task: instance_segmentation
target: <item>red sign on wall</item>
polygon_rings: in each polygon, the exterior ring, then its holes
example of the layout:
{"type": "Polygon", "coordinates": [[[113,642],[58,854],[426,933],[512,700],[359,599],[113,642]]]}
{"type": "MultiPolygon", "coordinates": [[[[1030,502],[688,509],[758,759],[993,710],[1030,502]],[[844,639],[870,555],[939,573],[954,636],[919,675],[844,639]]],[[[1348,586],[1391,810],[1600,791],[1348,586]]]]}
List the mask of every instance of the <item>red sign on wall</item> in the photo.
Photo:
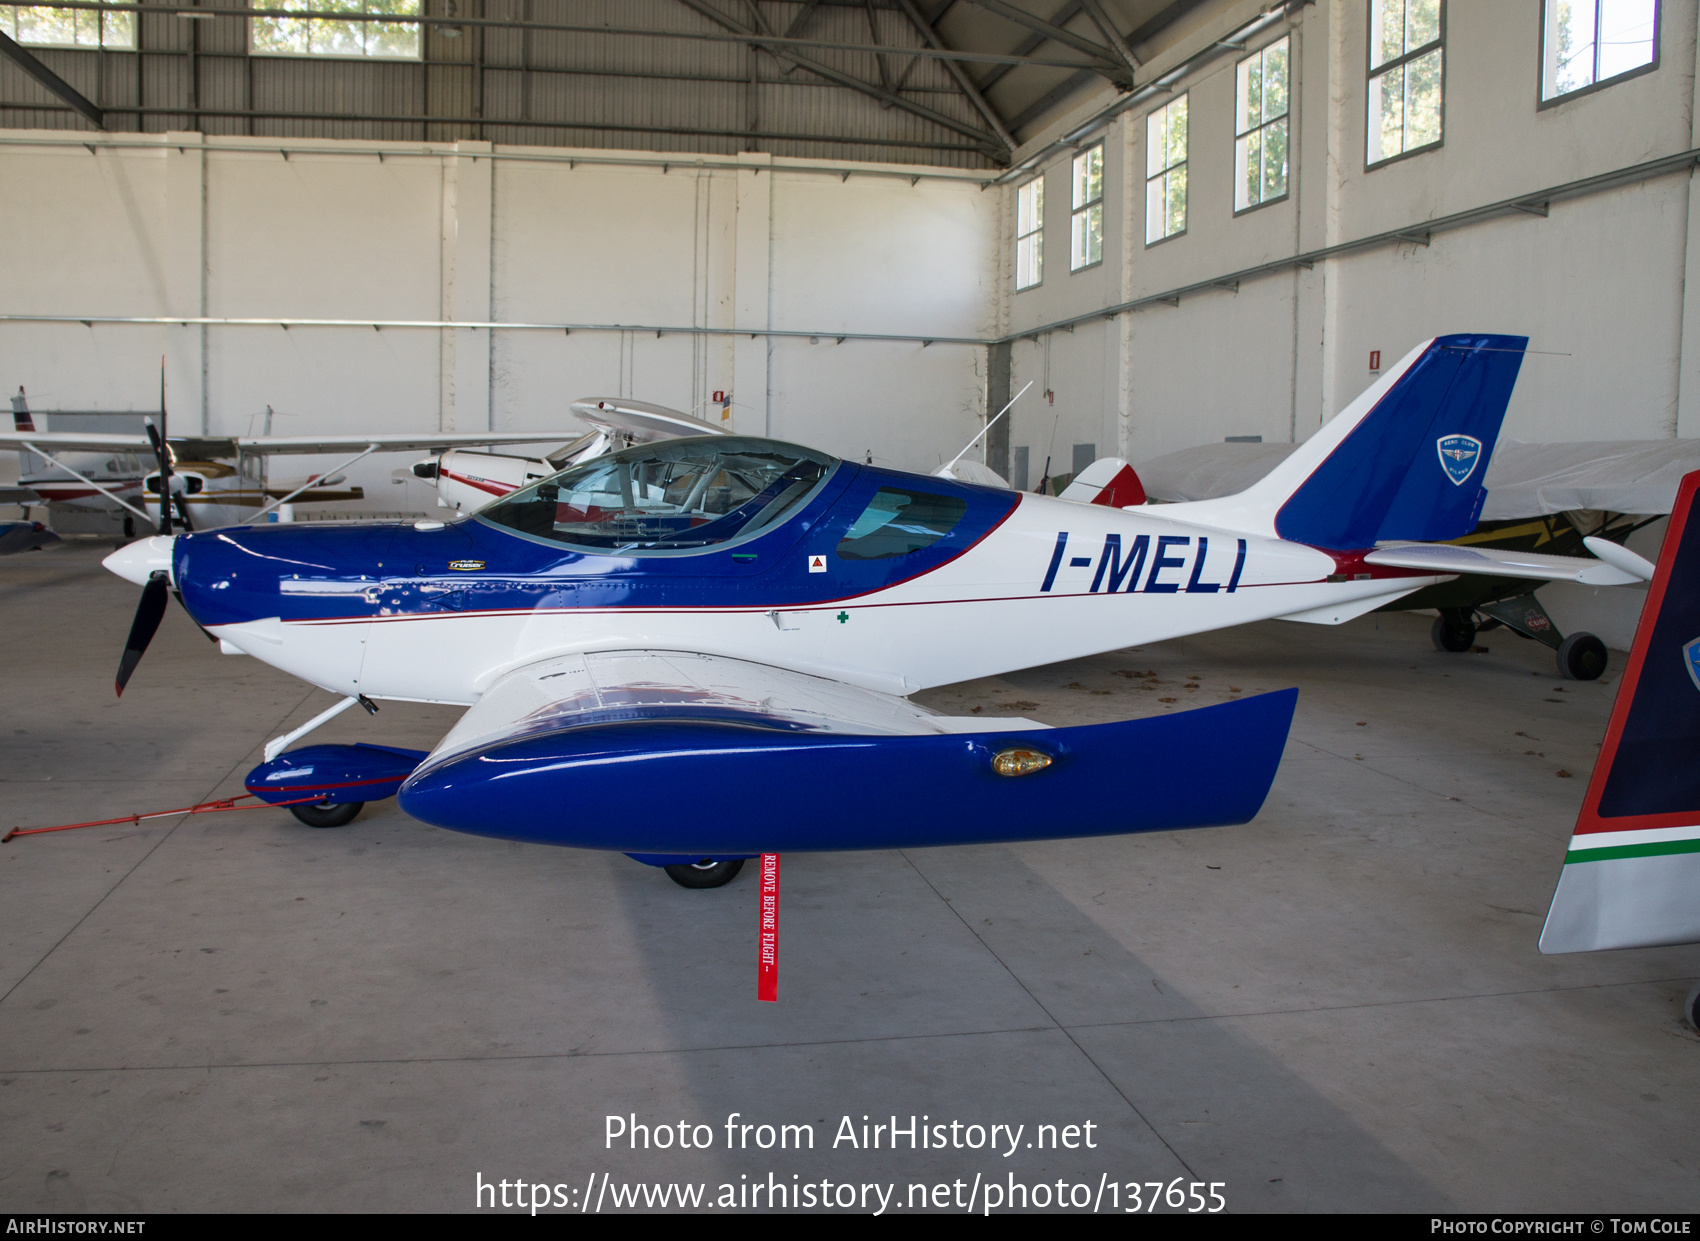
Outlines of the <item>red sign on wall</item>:
{"type": "Polygon", "coordinates": [[[1369,355],[1369,370],[1373,372],[1381,370],[1381,354],[1379,350],[1372,350],[1369,355]]]}

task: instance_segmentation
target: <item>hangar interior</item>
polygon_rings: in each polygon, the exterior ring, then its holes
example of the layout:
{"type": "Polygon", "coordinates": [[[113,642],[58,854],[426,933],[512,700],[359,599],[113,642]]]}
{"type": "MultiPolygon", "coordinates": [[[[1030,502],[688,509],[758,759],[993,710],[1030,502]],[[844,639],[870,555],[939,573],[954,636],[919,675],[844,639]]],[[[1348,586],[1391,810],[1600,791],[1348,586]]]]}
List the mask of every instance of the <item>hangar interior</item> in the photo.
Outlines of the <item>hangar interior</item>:
{"type": "MultiPolygon", "coordinates": [[[[45,429],[136,428],[164,395],[174,436],[582,432],[567,408],[581,396],[627,397],[858,462],[929,475],[966,445],[1021,492],[1068,479],[1102,456],[1141,462],[1223,441],[1302,443],[1427,337],[1470,330],[1528,336],[1502,443],[1700,438],[1700,277],[1689,291],[1699,155],[1696,8],[1652,0],[376,0],[353,6],[87,3],[0,6],[0,386],[24,394],[45,429]]],[[[783,1002],[755,1004],[753,879],[692,893],[621,857],[452,836],[377,802],[349,827],[312,832],[279,812],[154,820],[5,844],[0,1126],[27,1155],[0,1168],[9,1210],[488,1210],[474,1180],[736,1183],[763,1175],[931,1183],[978,1176],[1224,1182],[1231,1210],[1694,1210],[1692,1110],[1700,1041],[1680,1015],[1700,962],[1692,945],[1544,959],[1534,945],[1646,592],[1557,582],[1540,590],[1552,619],[1614,648],[1603,679],[1561,682],[1545,649],[1499,630],[1471,655],[1432,650],[1428,617],[1387,611],[1329,628],[1275,620],[1062,663],[1034,648],[1019,671],[922,692],[934,709],[1068,725],[1163,713],[1298,684],[1299,718],[1268,804],[1250,826],[1030,844],[788,855],[783,1002]],[[832,1150],[840,1115],[1102,1125],[1093,1151],[832,1150]],[[610,1149],[604,1114],[723,1125],[728,1113],[816,1126],[814,1151],[610,1149]]],[[[2,776],[17,824],[67,823],[231,796],[267,741],[318,714],[332,697],[255,660],[218,656],[175,607],[127,697],[106,693],[137,592],[101,569],[123,515],[56,512],[66,546],[0,560],[13,721],[2,776]]],[[[346,469],[362,500],[300,508],[298,521],[442,516],[414,453],[377,453],[346,469]]],[[[456,709],[400,702],[342,716],[315,739],[432,747],[456,709]]],[[[1628,546],[1656,558],[1665,524],[1653,521],[1628,546]]]]}

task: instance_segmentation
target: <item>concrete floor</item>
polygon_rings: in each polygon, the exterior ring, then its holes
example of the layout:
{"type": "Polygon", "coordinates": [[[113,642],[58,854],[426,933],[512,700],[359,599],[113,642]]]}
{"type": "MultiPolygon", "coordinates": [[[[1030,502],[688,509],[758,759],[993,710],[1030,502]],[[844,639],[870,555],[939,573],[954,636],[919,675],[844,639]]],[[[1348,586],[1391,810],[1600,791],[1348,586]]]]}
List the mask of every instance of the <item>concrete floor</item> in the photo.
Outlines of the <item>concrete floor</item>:
{"type": "MultiPolygon", "coordinates": [[[[574,1209],[590,1183],[680,1182],[897,1183],[1008,1182],[1220,1181],[1229,1210],[1700,1210],[1693,1100],[1700,1095],[1700,1042],[1679,1023],[1679,1002],[1700,972],[1700,946],[1543,959],[1534,942],[1617,685],[1560,683],[1546,650],[1495,631],[1484,654],[1445,656],[1430,649],[1425,618],[1393,614],[1333,629],[1275,622],[934,691],[922,699],[952,712],[1026,714],[1057,725],[1124,718],[1298,684],[1299,713],[1272,798],[1248,827],[1001,847],[785,857],[779,1004],[755,1002],[755,869],[719,891],[691,892],[622,857],[484,841],[422,826],[382,802],[345,829],[315,831],[272,809],[17,839],[0,850],[0,1210],[471,1210],[477,1178],[563,1185],[574,1209]],[[841,1119],[896,1115],[988,1125],[1094,1124],[1095,1150],[862,1150],[831,1143],[841,1119]],[[606,1149],[608,1114],[715,1126],[711,1151],[606,1149]],[[747,1123],[813,1124],[814,1151],[725,1150],[731,1112],[747,1123]]],[[[122,702],[110,687],[137,592],[97,567],[104,544],[0,560],[6,746],[0,752],[5,822],[36,826],[169,807],[236,792],[264,743],[332,700],[250,659],[220,656],[174,606],[122,702]]],[[[373,720],[352,712],[315,737],[430,747],[455,713],[394,703],[373,720]]],[[[689,790],[634,789],[630,807],[573,807],[599,815],[681,804],[689,790]]]]}

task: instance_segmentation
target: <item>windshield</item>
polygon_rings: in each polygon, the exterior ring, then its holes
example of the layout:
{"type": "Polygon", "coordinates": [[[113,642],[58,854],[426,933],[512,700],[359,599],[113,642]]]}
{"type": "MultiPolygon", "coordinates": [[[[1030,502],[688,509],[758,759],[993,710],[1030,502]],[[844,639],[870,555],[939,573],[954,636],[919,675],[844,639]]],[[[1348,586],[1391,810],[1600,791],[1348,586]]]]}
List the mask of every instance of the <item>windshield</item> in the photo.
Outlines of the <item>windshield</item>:
{"type": "Polygon", "coordinates": [[[837,459],[792,445],[761,439],[718,436],[682,439],[630,448],[575,466],[490,505],[477,514],[480,519],[530,535],[580,547],[622,551],[695,549],[746,537],[773,526],[798,507],[835,466],[837,459]]]}

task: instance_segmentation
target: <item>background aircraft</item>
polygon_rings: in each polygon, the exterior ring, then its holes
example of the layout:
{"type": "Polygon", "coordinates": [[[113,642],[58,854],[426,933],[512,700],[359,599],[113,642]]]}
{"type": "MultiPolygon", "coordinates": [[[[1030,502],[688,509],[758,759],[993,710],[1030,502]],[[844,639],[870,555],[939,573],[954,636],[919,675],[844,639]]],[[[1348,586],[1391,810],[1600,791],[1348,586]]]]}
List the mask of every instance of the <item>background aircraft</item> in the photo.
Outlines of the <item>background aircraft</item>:
{"type": "Polygon", "coordinates": [[[717,435],[638,446],[589,460],[504,497],[469,519],[398,526],[269,526],[142,540],[108,557],[109,569],[145,587],[118,676],[120,692],[158,624],[170,590],[219,641],[345,697],[339,705],[273,746],[247,785],[279,801],[278,772],[309,764],[291,787],[326,811],[398,789],[403,809],[425,822],[482,835],[623,851],[695,887],[725,882],[746,857],[795,849],[852,849],[1068,836],[1244,822],[1260,807],[1283,746],[1295,699],[1291,690],[1172,716],[1072,728],[934,716],[905,701],[914,690],[1270,617],[1333,625],[1487,560],[1508,574],[1612,584],[1637,580],[1607,563],[1435,545],[1474,528],[1484,497],[1481,479],[1527,344],[1523,337],[1465,335],[1425,342],[1253,488],[1222,500],[1134,509],[1082,504],[859,465],[778,441],[717,435]],[[276,751],[349,704],[387,698],[466,704],[471,708],[425,760],[369,747],[317,747],[311,760],[276,751]],[[634,777],[680,792],[667,810],[629,811],[634,777]],[[1469,441],[1469,461],[1447,461],[1435,448],[1469,441]]]}
{"type": "MultiPolygon", "coordinates": [[[[1543,954],[1700,942],[1700,769],[1694,758],[1700,747],[1700,524],[1694,513],[1700,471],[1683,478],[1630,656],[1539,942],[1543,954]]],[[[1684,1016],[1700,1030],[1700,989],[1688,995],[1684,1016]]]]}
{"type": "Polygon", "coordinates": [[[285,504],[361,499],[360,488],[336,490],[345,469],[372,453],[436,450],[507,444],[556,444],[572,436],[559,431],[296,436],[185,437],[166,434],[166,458],[161,460],[149,436],[91,431],[37,431],[22,388],[13,399],[14,430],[0,433],[0,448],[19,451],[22,482],[50,505],[123,512],[127,537],[138,520],[156,528],[162,477],[166,477],[176,522],[194,530],[243,523],[285,504]],[[268,460],[277,455],[325,455],[352,453],[332,470],[298,481],[267,485],[268,460]]]}
{"type": "Polygon", "coordinates": [[[591,397],[573,402],[571,412],[592,431],[575,438],[554,453],[543,457],[498,454],[453,448],[411,466],[411,476],[436,483],[439,506],[470,514],[499,498],[572,465],[618,448],[676,437],[726,433],[721,429],[687,414],[658,405],[623,398],[591,397]]]}
{"type": "Polygon", "coordinates": [[[42,503],[39,494],[27,487],[0,486],[0,505],[20,505],[26,510],[25,520],[0,522],[0,555],[39,549],[60,542],[59,536],[55,534],[42,523],[27,518],[27,508],[42,503]]]}

